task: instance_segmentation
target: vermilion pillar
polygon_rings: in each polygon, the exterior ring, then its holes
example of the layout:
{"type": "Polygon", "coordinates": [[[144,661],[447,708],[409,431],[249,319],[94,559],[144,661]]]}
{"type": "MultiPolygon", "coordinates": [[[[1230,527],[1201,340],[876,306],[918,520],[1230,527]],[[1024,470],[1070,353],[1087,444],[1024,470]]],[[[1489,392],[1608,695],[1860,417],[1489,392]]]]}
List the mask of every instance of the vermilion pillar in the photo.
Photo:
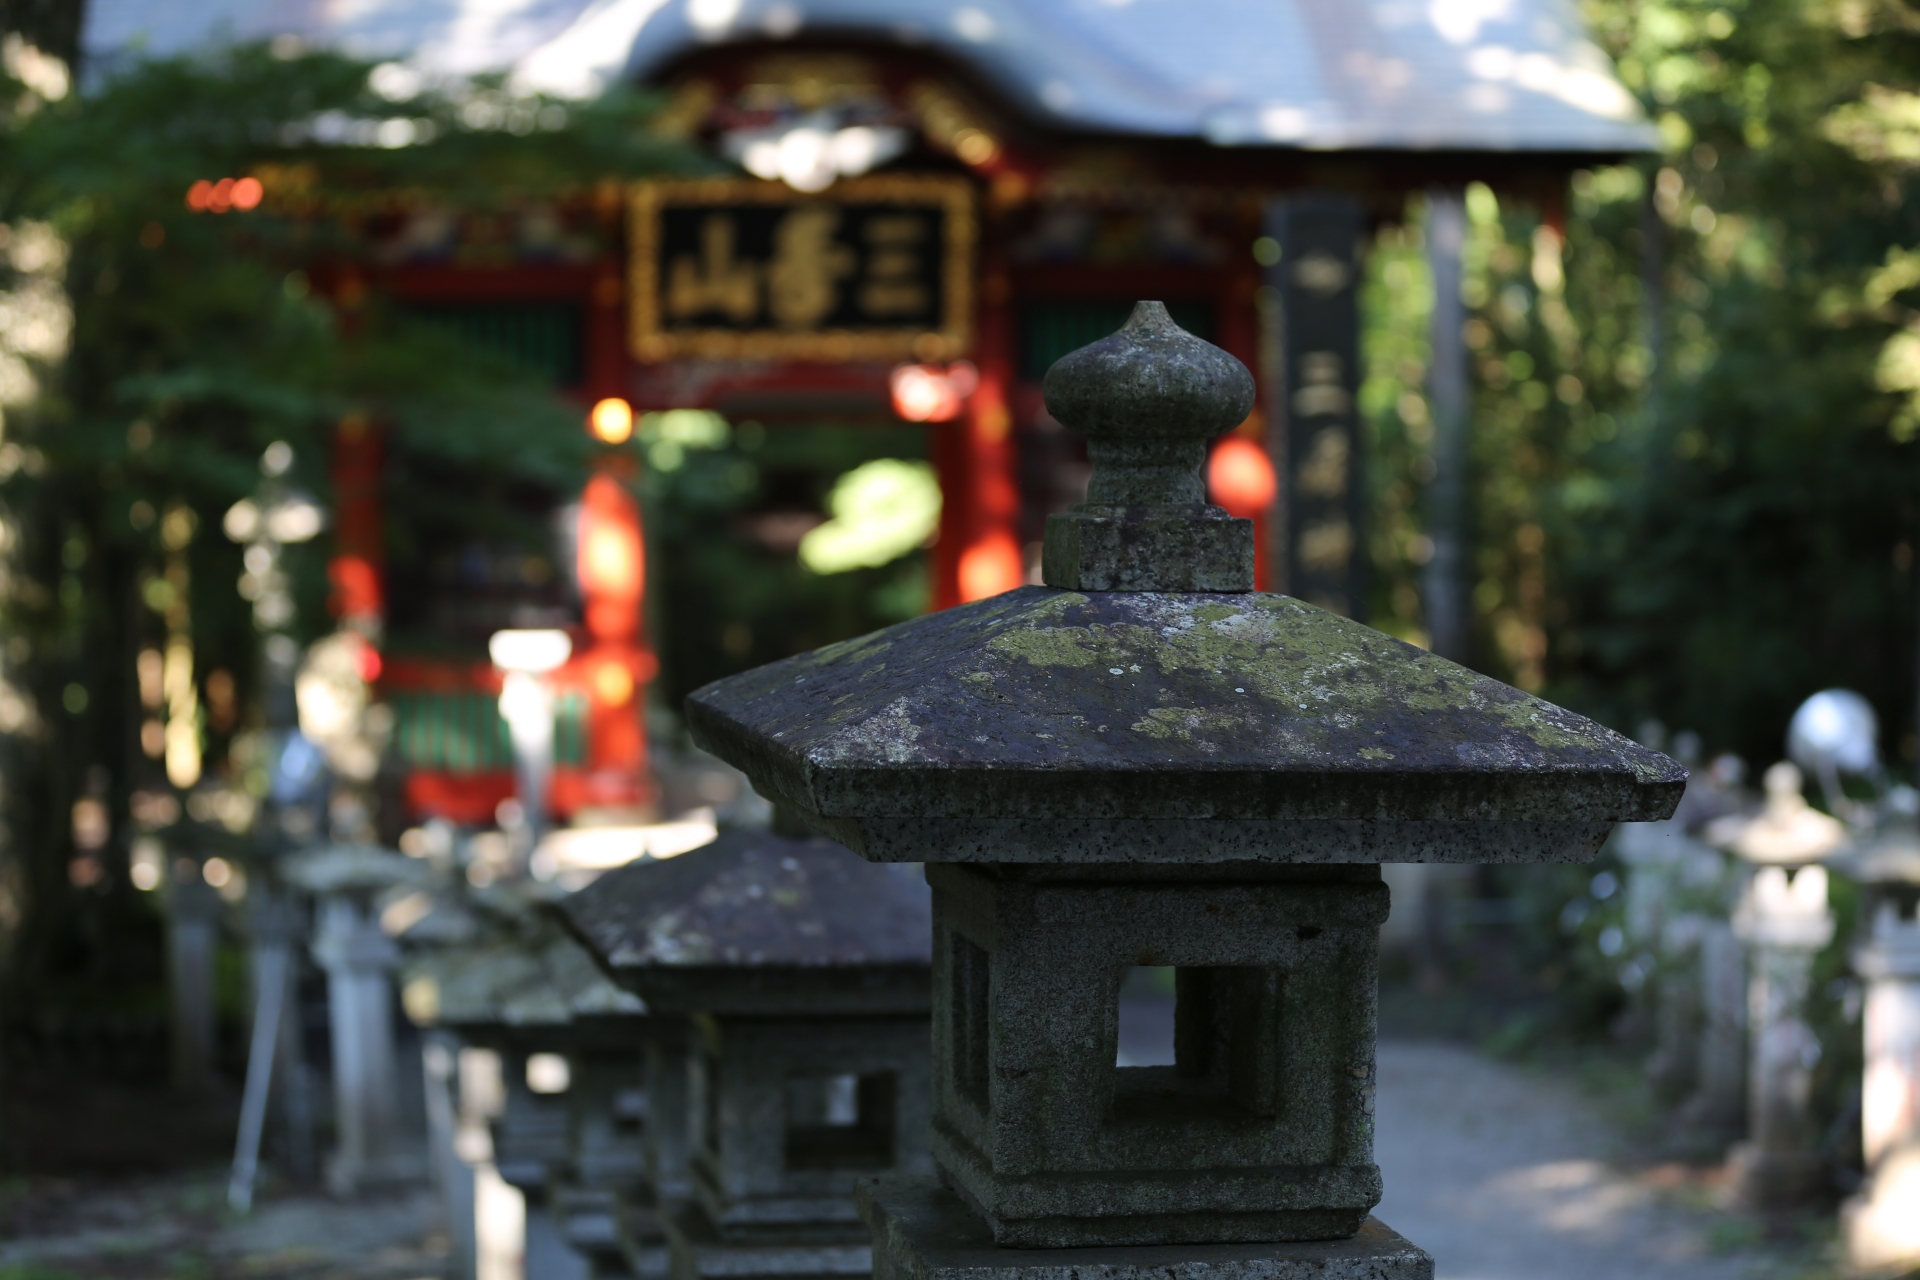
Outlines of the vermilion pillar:
{"type": "Polygon", "coordinates": [[[382,530],[380,486],[383,451],[378,431],[363,415],[350,414],[341,421],[334,435],[332,470],[335,514],[334,551],[328,570],[332,590],[330,608],[342,623],[370,636],[378,636],[384,613],[382,530]]]}
{"type": "Polygon", "coordinates": [[[940,537],[935,556],[935,608],[941,608],[1000,593],[1023,583],[1026,576],[1025,558],[1017,535],[1020,508],[1009,394],[1014,373],[1012,324],[1007,302],[1009,289],[1003,265],[989,258],[977,320],[975,360],[979,373],[978,384],[961,418],[936,436],[935,460],[941,479],[944,501],[940,537]]]}
{"type": "Polygon", "coordinates": [[[643,641],[642,612],[645,583],[645,562],[639,505],[609,466],[589,482],[581,498],[575,570],[583,599],[583,619],[587,642],[562,673],[565,682],[583,688],[588,702],[586,778],[579,803],[598,805],[633,805],[651,798],[646,780],[647,750],[642,712],[644,685],[654,676],[658,663],[643,641]]]}

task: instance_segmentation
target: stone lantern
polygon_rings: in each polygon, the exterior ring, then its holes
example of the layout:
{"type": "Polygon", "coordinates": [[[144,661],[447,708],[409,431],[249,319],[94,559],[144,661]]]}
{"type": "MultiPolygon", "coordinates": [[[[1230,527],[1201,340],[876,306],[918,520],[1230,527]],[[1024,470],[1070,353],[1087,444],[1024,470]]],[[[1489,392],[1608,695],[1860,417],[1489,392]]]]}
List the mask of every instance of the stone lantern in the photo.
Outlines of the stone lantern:
{"type": "MultiPolygon", "coordinates": [[[[654,1013],[689,1017],[691,1096],[686,1110],[691,1195],[664,1212],[675,1280],[866,1276],[872,1268],[871,1248],[853,1203],[853,1180],[861,1172],[929,1173],[927,1036],[930,918],[927,889],[916,868],[869,864],[830,840],[735,829],[708,845],[666,861],[634,863],[605,875],[561,904],[572,927],[614,978],[643,997],[654,1013]]],[[[672,1118],[655,1113],[661,1133],[672,1118]]]]}
{"type": "Polygon", "coordinates": [[[1778,1210],[1803,1202],[1818,1191],[1824,1178],[1809,1106],[1813,1070],[1820,1048],[1806,1020],[1806,1003],[1814,958],[1832,941],[1836,925],[1828,904],[1828,875],[1819,863],[1843,844],[1847,832],[1837,820],[1810,807],[1802,794],[1802,774],[1793,764],[1781,761],[1764,774],[1765,805],[1756,816],[1724,819],[1708,826],[1706,838],[1744,859],[1751,869],[1734,914],[1734,929],[1748,950],[1748,1136],[1731,1155],[1736,1193],[1742,1202],[1762,1210],[1778,1210]]]}
{"type": "Polygon", "coordinates": [[[1862,1145],[1868,1180],[1842,1211],[1849,1261],[1866,1270],[1920,1265],[1920,909],[1920,830],[1912,813],[1897,813],[1885,820],[1877,833],[1837,862],[1864,887],[1863,935],[1853,954],[1853,967],[1867,985],[1863,1009],[1865,1065],[1862,1093],[1862,1145]]]}
{"type": "Polygon", "coordinates": [[[327,1182],[335,1194],[355,1194],[383,1185],[416,1180],[425,1173],[424,1148],[419,1136],[400,1122],[398,1066],[394,1036],[395,977],[401,951],[382,929],[374,904],[377,896],[399,885],[420,882],[425,872],[419,862],[373,846],[339,845],[291,855],[283,863],[284,879],[317,899],[312,954],[326,974],[335,1104],[336,1148],[326,1165],[327,1182]]]}
{"type": "Polygon", "coordinates": [[[939,1177],[863,1182],[863,1212],[874,1231],[876,1276],[1057,1274],[1084,1265],[1110,1278],[1200,1266],[1231,1275],[1429,1277],[1433,1260],[1369,1216],[1382,1191],[1372,1149],[1377,935],[1389,907],[1381,861],[1503,863],[1589,860],[1617,821],[1668,818],[1685,782],[1676,763],[1586,719],[1291,597],[1254,593],[1252,525],[1207,504],[1200,474],[1208,439],[1242,422],[1253,404],[1253,380],[1235,359],[1177,328],[1159,303],[1141,303],[1121,332],[1061,359],[1045,379],[1049,412],[1087,435],[1094,468],[1087,502],[1049,519],[1043,556],[1044,581],[718,681],[688,699],[688,722],[698,743],[746,772],[761,794],[877,863],[924,861],[934,890],[933,1151],[939,1177]],[[1116,1067],[1118,992],[1130,966],[1175,967],[1174,1065],[1116,1067]]]}
{"type": "Polygon", "coordinates": [[[665,1276],[668,1258],[646,1169],[645,1132],[656,1111],[669,1129],[684,1110],[684,1091],[668,1081],[662,1098],[646,1089],[645,1050],[654,1040],[683,1041],[677,1020],[655,1018],[638,998],[607,980],[577,942],[516,903],[515,935],[429,955],[411,969],[408,991],[416,1017],[501,1056],[502,1111],[490,1124],[493,1162],[503,1180],[522,1192],[526,1202],[525,1255],[529,1274],[549,1278],[593,1275],[665,1276]]]}

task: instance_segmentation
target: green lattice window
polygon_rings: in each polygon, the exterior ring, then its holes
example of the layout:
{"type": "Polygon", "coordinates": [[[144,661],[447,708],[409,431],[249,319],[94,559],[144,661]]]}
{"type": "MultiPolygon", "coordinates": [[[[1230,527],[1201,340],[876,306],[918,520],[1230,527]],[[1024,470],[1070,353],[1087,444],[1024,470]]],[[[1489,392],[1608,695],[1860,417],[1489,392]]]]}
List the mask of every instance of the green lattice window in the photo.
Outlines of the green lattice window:
{"type": "Polygon", "coordinates": [[[461,303],[416,305],[408,309],[420,318],[451,329],[473,342],[506,353],[550,379],[556,386],[575,386],[583,380],[583,318],[580,306],[566,303],[461,303]]]}
{"type": "MultiPolygon", "coordinates": [[[[416,691],[393,694],[389,699],[395,713],[394,753],[409,768],[455,773],[476,773],[511,769],[513,762],[510,736],[494,695],[476,691],[416,691]]],[[[555,731],[555,764],[573,767],[584,765],[586,758],[586,699],[578,693],[565,693],[557,701],[555,731]]]]}

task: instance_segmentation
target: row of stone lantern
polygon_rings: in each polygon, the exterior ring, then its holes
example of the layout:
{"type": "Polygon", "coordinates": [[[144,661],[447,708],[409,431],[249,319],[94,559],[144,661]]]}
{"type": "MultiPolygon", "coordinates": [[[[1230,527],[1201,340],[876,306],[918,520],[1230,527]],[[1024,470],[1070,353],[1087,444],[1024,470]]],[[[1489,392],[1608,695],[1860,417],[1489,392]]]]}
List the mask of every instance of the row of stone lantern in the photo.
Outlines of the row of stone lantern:
{"type": "MultiPolygon", "coordinates": [[[[491,1128],[494,1164],[527,1197],[527,1273],[707,1280],[987,1269],[999,1280],[1054,1267],[1430,1277],[1432,1259],[1369,1216],[1382,1188],[1371,1154],[1376,942],[1387,905],[1378,863],[1586,861],[1621,820],[1643,824],[1623,840],[1634,925],[1701,975],[1662,985],[1662,1056],[1686,1066],[1694,1120],[1731,1131],[1745,1078],[1747,1142],[1734,1159],[1745,1195],[1759,1205],[1790,1203],[1816,1180],[1806,1100],[1816,1047],[1803,1013],[1813,957],[1834,935],[1823,860],[1842,840],[1839,824],[1806,806],[1792,765],[1773,769],[1760,814],[1724,813],[1731,780],[1705,775],[1688,788],[1675,762],[1569,713],[1302,602],[1252,592],[1250,525],[1206,505],[1198,474],[1207,439],[1245,416],[1252,388],[1243,368],[1143,303],[1122,333],[1067,357],[1047,379],[1049,411],[1091,437],[1090,501],[1049,521],[1042,587],[1026,588],[718,682],[689,701],[695,740],[745,771],[777,808],[778,831],[732,830],[704,849],[615,871],[561,905],[568,936],[537,911],[482,941],[422,961],[437,993],[428,1022],[501,1056],[506,1106],[491,1128]],[[1119,986],[1139,964],[1176,969],[1174,1064],[1115,1066],[1119,986]],[[1718,857],[1688,835],[1700,827],[1747,866],[1731,921],[1643,891],[1654,875],[1716,893],[1718,857]]],[[[1894,822],[1848,864],[1871,888],[1870,926],[1855,965],[1868,980],[1867,1185],[1848,1213],[1857,1257],[1920,1251],[1913,1203],[1920,1178],[1920,834],[1894,822]]],[[[370,915],[372,879],[322,883],[322,956],[345,1008],[368,1007],[395,958],[370,915]]],[[[376,1117],[353,1157],[371,1169],[376,1117]]]]}
{"type": "MultiPolygon", "coordinates": [[[[522,1253],[527,1274],[562,1280],[599,1276],[663,1277],[668,1269],[646,1161],[652,1107],[677,1117],[685,1103],[668,1078],[649,1090],[644,1063],[648,1044],[675,1034],[636,997],[608,981],[583,950],[528,898],[501,888],[474,905],[483,922],[477,936],[457,945],[423,950],[407,968],[406,991],[410,1017],[445,1039],[439,1050],[442,1097],[434,1111],[436,1149],[455,1153],[439,1172],[450,1217],[469,1227],[474,1213],[472,1187],[443,1185],[472,1177],[468,1164],[489,1163],[504,1182],[521,1193],[525,1207],[522,1253]],[[459,1131],[461,1115],[475,1100],[461,1098],[464,1050],[485,1050],[498,1070],[498,1090],[480,1144],[459,1131]]],[[[475,1244],[461,1241],[460,1272],[470,1275],[475,1244]]],[[[674,1170],[664,1167],[659,1176],[671,1185],[674,1170]]]]}
{"type": "MultiPolygon", "coordinates": [[[[697,743],[745,771],[776,809],[775,831],[728,831],[706,848],[613,871],[560,905],[571,933],[646,1009],[623,1008],[616,1038],[631,1051],[647,1041],[647,1176],[673,1280],[970,1273],[1005,1280],[1094,1266],[1104,1274],[1432,1277],[1432,1258],[1370,1216],[1382,1186],[1372,1155],[1377,932],[1389,909],[1379,863],[1587,861],[1617,821],[1666,819],[1685,779],[1676,763],[1568,712],[1308,604],[1252,591],[1252,525],[1207,505],[1199,474],[1208,439],[1243,420],[1253,399],[1246,369],[1144,302],[1119,334],[1066,358],[1047,377],[1049,412],[1090,436],[1090,501],[1049,521],[1042,587],[1023,588],[717,682],[692,696],[687,717],[697,743]],[[1175,967],[1174,1064],[1116,1066],[1120,986],[1139,965],[1175,967]],[[685,1192],[670,1190],[673,1144],[684,1134],[685,1192]],[[678,1072],[689,1092],[676,1108],[663,1088],[678,1072]]],[[[582,1016],[561,994],[553,952],[518,937],[504,973],[480,955],[443,957],[438,1018],[510,1058],[578,1050],[582,1016]]],[[[583,1148],[544,1140],[525,1175],[531,1214],[583,1148]]],[[[514,1106],[536,1113],[515,1065],[493,1152],[504,1170],[519,1158],[514,1106]]],[[[619,1231],[629,1272],[659,1265],[619,1231]]]]}
{"type": "MultiPolygon", "coordinates": [[[[686,1039],[653,1044],[650,1081],[682,1069],[690,1086],[684,1113],[686,1191],[675,1196],[658,1182],[674,1280],[864,1276],[873,1270],[872,1250],[853,1205],[853,1180],[860,1173],[927,1170],[930,925],[926,886],[911,867],[870,865],[836,843],[791,830],[735,830],[671,861],[632,863],[575,894],[563,907],[571,927],[619,982],[640,995],[657,1015],[685,1020],[686,1039]]],[[[663,1123],[649,1139],[662,1144],[672,1117],[655,1108],[663,1123]]]]}
{"type": "Polygon", "coordinates": [[[1253,593],[1252,526],[1207,504],[1199,475],[1208,440],[1243,420],[1253,400],[1246,369],[1143,302],[1120,333],[1059,362],[1045,382],[1049,412],[1090,436],[1090,500],[1048,522],[1042,587],[1023,588],[711,684],[688,701],[688,723],[699,744],[743,770],[783,816],[836,841],[739,834],[671,863],[629,866],[566,904],[571,925],[606,969],[660,1012],[686,1013],[693,1027],[692,1199],[666,1216],[675,1277],[952,1274],[1008,1280],[1091,1267],[1105,1274],[1432,1277],[1432,1258],[1369,1216],[1382,1191],[1372,1154],[1376,937],[1388,906],[1379,863],[1590,860],[1616,821],[1666,819],[1685,781],[1677,764],[1582,718],[1298,600],[1253,593]],[[1139,964],[1176,968],[1175,1061],[1171,1067],[1116,1067],[1119,987],[1139,964]],[[932,887],[930,924],[907,925],[915,863],[932,887]],[[846,1206],[854,1173],[858,1200],[872,1249],[846,1206]]]}
{"type": "Polygon", "coordinates": [[[1850,967],[1866,989],[1860,1004],[1865,1057],[1860,1110],[1865,1181],[1842,1211],[1848,1256],[1860,1267],[1884,1267],[1920,1263],[1920,924],[1914,907],[1920,900],[1920,798],[1909,788],[1881,786],[1877,804],[1851,800],[1840,790],[1836,762],[1855,774],[1878,775],[1872,714],[1859,696],[1834,689],[1815,696],[1797,713],[1788,745],[1811,769],[1836,817],[1811,808],[1804,796],[1805,775],[1793,763],[1776,763],[1764,776],[1765,799],[1757,810],[1745,811],[1725,778],[1696,781],[1674,822],[1623,829],[1616,847],[1630,874],[1629,921],[1643,947],[1664,948],[1664,980],[1656,990],[1657,1066],[1692,1055],[1698,1088],[1680,1109],[1680,1119],[1708,1141],[1742,1135],[1729,1159],[1737,1200],[1764,1213],[1800,1207],[1818,1198],[1831,1179],[1812,1111],[1812,1082],[1823,1049],[1808,1021],[1815,959],[1833,944],[1840,924],[1830,906],[1831,870],[1852,879],[1862,891],[1850,967]],[[1721,905],[1720,919],[1686,899],[1673,872],[1683,865],[1714,867],[1721,849],[1734,856],[1732,890],[1722,896],[1723,878],[1707,874],[1704,898],[1721,905]],[[1633,907],[1637,896],[1683,907],[1661,923],[1633,907]],[[1824,744],[1816,731],[1823,720],[1847,732],[1824,744]]]}
{"type": "MultiPolygon", "coordinates": [[[[485,1050],[498,1066],[499,1099],[480,1143],[455,1134],[461,1102],[441,1099],[439,1148],[461,1151],[457,1171],[488,1162],[524,1201],[523,1267],[530,1278],[867,1276],[873,1266],[866,1232],[853,1208],[852,1179],[861,1172],[927,1169],[929,915],[927,886],[912,868],[869,865],[842,846],[804,834],[742,828],[670,861],[642,860],[600,879],[554,912],[534,894],[502,886],[465,896],[478,933],[452,946],[421,947],[405,973],[408,1013],[445,1043],[429,1047],[429,1075],[438,1056],[442,1090],[458,1092],[462,1050],[485,1050]]],[[[444,1188],[451,1218],[470,1224],[475,1211],[472,1186],[444,1188]]],[[[455,1240],[459,1273],[471,1275],[477,1244],[455,1240]]]]}

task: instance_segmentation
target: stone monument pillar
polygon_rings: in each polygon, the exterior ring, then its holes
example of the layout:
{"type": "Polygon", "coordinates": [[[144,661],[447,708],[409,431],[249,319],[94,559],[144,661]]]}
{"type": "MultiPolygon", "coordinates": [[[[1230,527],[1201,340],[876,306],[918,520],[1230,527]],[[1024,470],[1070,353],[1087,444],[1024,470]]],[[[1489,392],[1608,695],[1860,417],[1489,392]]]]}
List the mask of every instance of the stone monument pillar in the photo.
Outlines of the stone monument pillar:
{"type": "Polygon", "coordinates": [[[851,1197],[856,1174],[889,1171],[929,1173],[927,1024],[930,921],[927,890],[914,868],[870,865],[833,842],[738,829],[670,861],[634,863],[603,876],[562,904],[573,928],[617,980],[641,995],[655,1012],[686,1015],[692,1027],[688,1144],[691,1195],[665,1212],[674,1280],[864,1277],[873,1269],[872,1251],[851,1197]]]}
{"type": "Polygon", "coordinates": [[[423,1177],[426,1169],[422,1137],[401,1123],[398,1107],[399,1079],[394,1033],[396,972],[401,960],[399,948],[382,929],[372,901],[381,890],[420,879],[424,869],[410,858],[369,846],[334,846],[288,857],[283,867],[286,880],[318,897],[312,955],[327,975],[335,1110],[335,1148],[326,1164],[326,1180],[335,1194],[348,1195],[423,1177]]]}
{"type": "Polygon", "coordinates": [[[1920,909],[1920,832],[1909,814],[1888,821],[1874,838],[1846,859],[1846,869],[1865,887],[1865,936],[1853,954],[1854,970],[1868,983],[1863,1009],[1865,1064],[1862,1092],[1862,1145],[1868,1180],[1843,1208],[1842,1219],[1849,1260],[1860,1269],[1909,1269],[1920,1265],[1920,909]]]}
{"type": "Polygon", "coordinates": [[[718,681],[689,697],[688,722],[697,743],[745,771],[761,794],[877,863],[924,862],[934,891],[933,1177],[897,1176],[861,1183],[878,1275],[903,1278],[1064,1276],[1432,1277],[1432,1258],[1369,1216],[1382,1191],[1372,1153],[1377,933],[1389,906],[1378,863],[1586,861],[1618,821],[1669,817],[1685,781],[1677,764],[1596,724],[1342,617],[1291,598],[1253,593],[1251,525],[1207,504],[1199,473],[1209,439],[1241,422],[1253,402],[1252,379],[1237,361],[1176,327],[1159,303],[1141,303],[1121,332],[1062,359],[1045,379],[1049,412],[1088,435],[1094,469],[1087,502],[1049,520],[1042,587],[1024,587],[718,681]],[[1132,966],[1176,967],[1175,1060],[1171,1066],[1117,1066],[1121,986],[1132,966]]]}
{"type": "Polygon", "coordinates": [[[1810,1081],[1821,1049],[1804,1017],[1814,957],[1832,941],[1836,925],[1828,906],[1828,872],[1817,863],[1842,846],[1846,832],[1838,821],[1808,806],[1801,791],[1802,777],[1797,767],[1782,761],[1765,773],[1766,805],[1758,815],[1714,823],[1707,836],[1744,859],[1751,868],[1732,923],[1748,954],[1747,1015],[1749,1034],[1747,1139],[1731,1152],[1736,1196],[1750,1207],[1769,1212],[1801,1204],[1818,1192],[1826,1178],[1809,1109],[1810,1081]]]}

